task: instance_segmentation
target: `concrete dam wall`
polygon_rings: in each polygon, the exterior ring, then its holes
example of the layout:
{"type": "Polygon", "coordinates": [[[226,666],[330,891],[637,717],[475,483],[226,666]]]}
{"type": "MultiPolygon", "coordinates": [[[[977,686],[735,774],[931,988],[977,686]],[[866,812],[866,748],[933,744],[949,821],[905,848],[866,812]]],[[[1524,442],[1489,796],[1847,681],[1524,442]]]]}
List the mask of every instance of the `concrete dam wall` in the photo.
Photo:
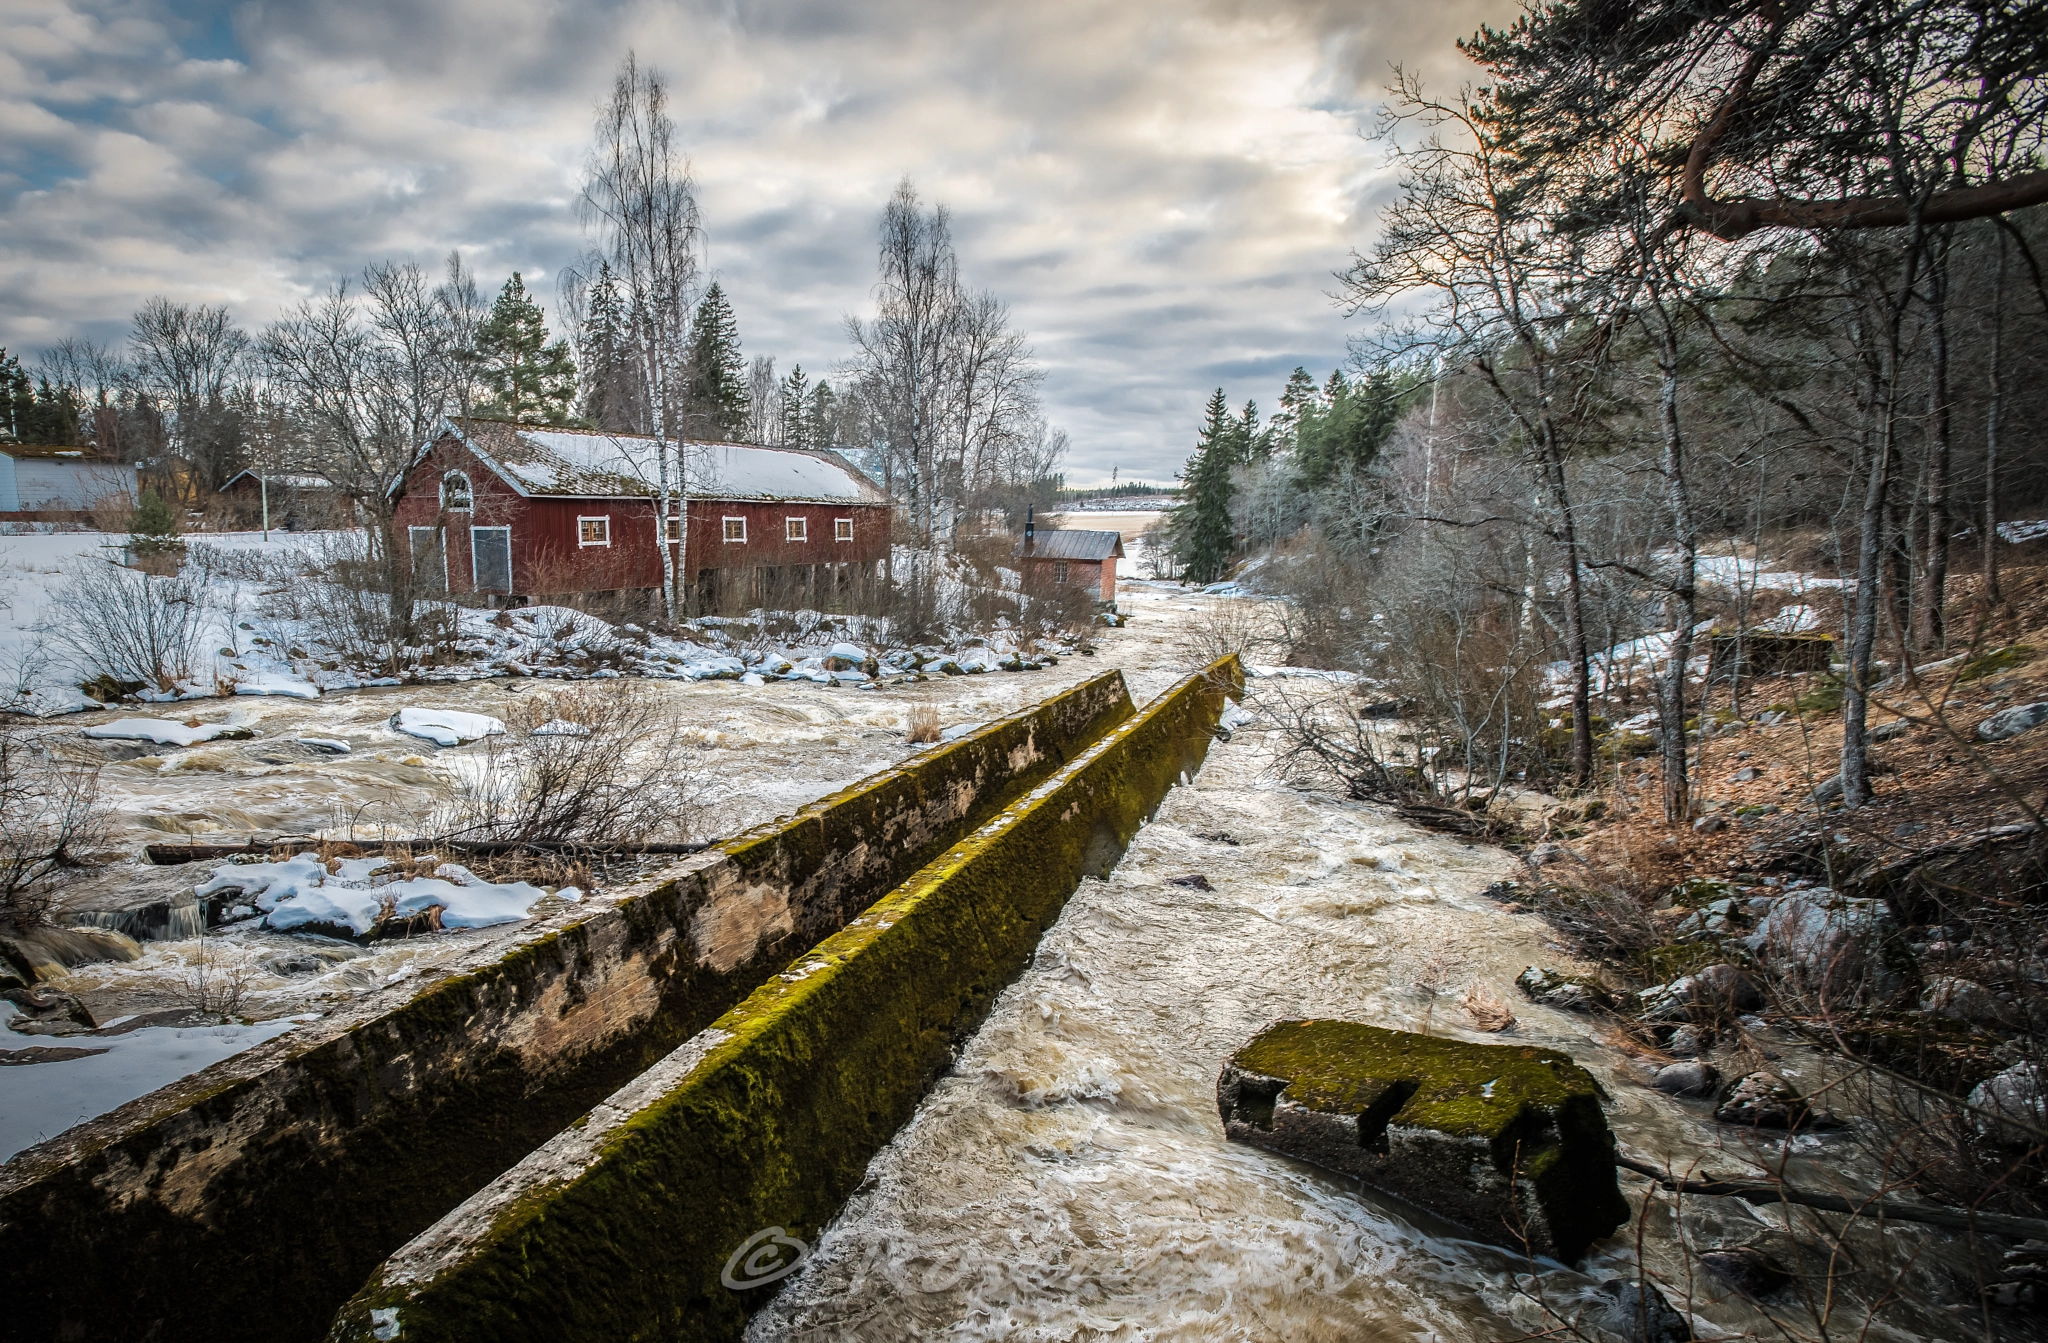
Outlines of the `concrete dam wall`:
{"type": "Polygon", "coordinates": [[[1227,658],[1175,687],[896,886],[637,1078],[387,1259],[335,1323],[334,1343],[736,1339],[781,1274],[761,1272],[789,1243],[814,1241],[1004,988],[1021,971],[1083,877],[1107,873],[1174,784],[1200,768],[1226,700],[1243,688],[1236,660],[1227,658]]]}
{"type": "MultiPolygon", "coordinates": [[[[0,1291],[12,1336],[60,1340],[317,1340],[379,1263],[489,1182],[712,1025],[788,965],[1064,768],[1134,715],[1121,675],[1111,672],[669,868],[645,882],[597,895],[438,975],[400,984],[61,1134],[0,1166],[0,1291]]],[[[897,1101],[877,1092],[875,1124],[897,1101]]]]}

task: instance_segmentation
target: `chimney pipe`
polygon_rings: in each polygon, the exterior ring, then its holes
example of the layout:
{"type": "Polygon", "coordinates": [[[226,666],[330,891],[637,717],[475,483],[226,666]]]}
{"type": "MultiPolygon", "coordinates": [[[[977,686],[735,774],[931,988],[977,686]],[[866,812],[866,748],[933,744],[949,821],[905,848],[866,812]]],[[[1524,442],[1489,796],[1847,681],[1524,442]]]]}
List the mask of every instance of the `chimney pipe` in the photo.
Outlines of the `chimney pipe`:
{"type": "Polygon", "coordinates": [[[1033,546],[1035,539],[1035,507],[1027,505],[1027,519],[1024,534],[1025,545],[1028,550],[1033,546]]]}

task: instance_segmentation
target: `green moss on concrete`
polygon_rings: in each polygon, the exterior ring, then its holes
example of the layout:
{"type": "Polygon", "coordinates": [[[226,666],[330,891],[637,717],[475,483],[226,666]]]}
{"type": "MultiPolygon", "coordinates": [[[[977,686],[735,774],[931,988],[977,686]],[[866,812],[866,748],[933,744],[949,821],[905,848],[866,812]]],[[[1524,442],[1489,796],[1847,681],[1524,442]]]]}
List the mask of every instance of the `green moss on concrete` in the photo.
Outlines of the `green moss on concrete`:
{"type": "Polygon", "coordinates": [[[777,884],[803,895],[798,927],[723,973],[700,965],[686,935],[718,858],[692,860],[687,873],[516,946],[490,965],[436,982],[389,1012],[329,1037],[291,1035],[144,1099],[77,1136],[70,1147],[0,1168],[0,1292],[23,1336],[267,1340],[317,1337],[378,1261],[738,1002],[805,945],[809,946],[1133,715],[1121,677],[1112,671],[720,846],[748,884],[777,884]],[[621,966],[591,958],[599,927],[630,955],[666,945],[643,971],[656,979],[652,1010],[574,1048],[533,1058],[478,1038],[534,1010],[558,988],[569,1003],[593,996],[621,966]],[[208,1176],[193,1207],[172,1211],[160,1193],[184,1161],[210,1166],[219,1134],[261,1134],[208,1176]],[[857,868],[838,861],[864,844],[868,858],[857,868]]]}
{"type": "Polygon", "coordinates": [[[396,1307],[404,1339],[735,1338],[771,1286],[734,1292],[719,1281],[730,1254],[756,1231],[775,1225],[808,1242],[832,1216],[1003,988],[1021,969],[1083,875],[1106,870],[1176,780],[1200,766],[1227,691],[1242,687],[1234,658],[1188,680],[896,887],[711,1024],[725,1036],[679,1079],[595,1139],[567,1134],[500,1179],[474,1206],[489,1228],[459,1252],[445,1252],[431,1232],[385,1265],[336,1321],[335,1339],[370,1339],[369,1311],[396,1307]],[[564,1171],[552,1153],[593,1141],[564,1171]]]}
{"type": "Polygon", "coordinates": [[[1241,1069],[1288,1080],[1287,1097],[1310,1108],[1346,1113],[1366,1109],[1391,1089],[1413,1088],[1394,1118],[1398,1122],[1489,1142],[1512,1137],[1530,1107],[1554,1111],[1579,1095],[1598,1095],[1592,1078],[1562,1053],[1525,1046],[1487,1045],[1379,1028],[1350,1021],[1288,1021],[1268,1029],[1231,1059],[1241,1069]]]}
{"type": "Polygon", "coordinates": [[[1526,1239],[1529,1250],[1571,1261],[1626,1220],[1629,1210],[1615,1179],[1612,1141],[1594,1078],[1562,1053],[1527,1046],[1469,1043],[1343,1021],[1305,1020],[1277,1023],[1231,1057],[1219,1081],[1218,1100],[1229,1136],[1331,1166],[1463,1223],[1483,1238],[1509,1243],[1526,1239]]]}

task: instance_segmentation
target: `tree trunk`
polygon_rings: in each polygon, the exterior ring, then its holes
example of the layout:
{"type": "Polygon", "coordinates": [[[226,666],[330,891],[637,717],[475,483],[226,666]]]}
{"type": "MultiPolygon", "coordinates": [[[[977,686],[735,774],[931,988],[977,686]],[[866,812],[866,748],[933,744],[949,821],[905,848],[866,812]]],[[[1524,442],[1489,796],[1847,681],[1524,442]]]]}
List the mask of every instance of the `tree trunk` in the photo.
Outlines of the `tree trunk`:
{"type": "Polygon", "coordinates": [[[2007,241],[2002,231],[1998,235],[1998,255],[1992,299],[1993,312],[1988,365],[1988,397],[1986,409],[1984,501],[1982,523],[1982,543],[1984,580],[1983,601],[1987,610],[2002,602],[1997,567],[1999,464],[1999,434],[2002,405],[2001,361],[2004,308],[2004,285],[2007,241]]]}
{"type": "Polygon", "coordinates": [[[1661,379],[1660,414],[1665,450],[1664,470],[1675,538],[1679,551],[1679,568],[1666,604],[1674,629],[1659,710],[1663,722],[1662,745],[1664,815],[1668,824],[1686,821],[1691,811],[1686,730],[1686,676],[1691,647],[1692,628],[1697,616],[1697,540],[1690,505],[1678,415],[1678,351],[1676,333],[1667,322],[1661,333],[1659,360],[1661,379]]]}
{"type": "Polygon", "coordinates": [[[1546,414],[1541,421],[1543,463],[1553,501],[1559,512],[1559,537],[1565,557],[1565,636],[1572,673],[1572,712],[1573,726],[1572,769],[1574,786],[1585,787],[1592,781],[1593,749],[1591,722],[1589,655],[1583,608],[1582,565],[1573,512],[1561,454],[1550,419],[1546,414]]]}
{"type": "Polygon", "coordinates": [[[1948,573],[1950,516],[1948,502],[1951,414],[1948,378],[1949,351],[1946,322],[1948,287],[1947,238],[1943,239],[1931,271],[1931,291],[1929,432],[1925,478],[1925,531],[1923,577],[1914,642],[1917,648],[1939,650],[1946,643],[1945,592],[1948,573]]]}
{"type": "Polygon", "coordinates": [[[1865,465],[1865,490],[1858,550],[1857,583],[1849,634],[1848,662],[1843,701],[1843,741],[1840,753],[1844,808],[1855,809],[1870,799],[1866,729],[1868,688],[1871,682],[1879,609],[1882,600],[1881,559],[1885,549],[1897,425],[1898,322],[1891,326],[1890,366],[1880,416],[1878,443],[1865,465]]]}

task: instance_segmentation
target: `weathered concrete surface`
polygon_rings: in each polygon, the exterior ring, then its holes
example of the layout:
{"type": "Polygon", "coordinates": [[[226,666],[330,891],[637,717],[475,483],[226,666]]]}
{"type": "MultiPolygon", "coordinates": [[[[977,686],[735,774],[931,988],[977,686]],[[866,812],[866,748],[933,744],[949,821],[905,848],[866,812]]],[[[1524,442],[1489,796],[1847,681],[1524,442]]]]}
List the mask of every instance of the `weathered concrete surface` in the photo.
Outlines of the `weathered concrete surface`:
{"type": "Polygon", "coordinates": [[[1175,782],[1199,769],[1227,694],[1242,686],[1234,658],[1188,679],[804,955],[699,1036],[513,1168],[384,1263],[334,1325],[340,1341],[736,1339],[752,1309],[775,1288],[761,1271],[794,1255],[787,1241],[810,1241],[861,1181],[868,1161],[895,1133],[1003,988],[1021,969],[1083,875],[1106,873],[1175,782]]]}
{"type": "Polygon", "coordinates": [[[1228,1137],[1341,1171],[1464,1226],[1481,1239],[1569,1262],[1628,1219],[1629,1210],[1616,1181],[1613,1144],[1593,1077],[1562,1053],[1525,1046],[1478,1044],[1340,1021],[1285,1021],[1268,1028],[1227,1061],[1218,1082],[1218,1104],[1228,1137]]]}
{"type": "Polygon", "coordinates": [[[1111,672],[672,867],[654,879],[597,898],[531,927],[517,946],[390,989],[75,1128],[0,1165],[0,1291],[12,1336],[58,1339],[315,1339],[383,1257],[743,999],[763,981],[1132,715],[1122,676],[1111,672]]]}

